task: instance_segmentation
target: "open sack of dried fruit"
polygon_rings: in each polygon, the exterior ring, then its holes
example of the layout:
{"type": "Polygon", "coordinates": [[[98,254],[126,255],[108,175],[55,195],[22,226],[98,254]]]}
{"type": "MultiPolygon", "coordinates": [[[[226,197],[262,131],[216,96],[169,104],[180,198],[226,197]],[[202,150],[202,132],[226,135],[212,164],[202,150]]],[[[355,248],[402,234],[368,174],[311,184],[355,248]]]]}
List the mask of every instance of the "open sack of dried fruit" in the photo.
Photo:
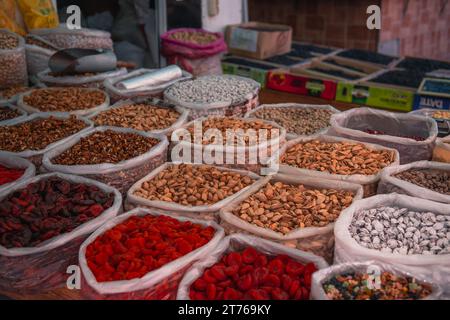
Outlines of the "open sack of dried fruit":
{"type": "Polygon", "coordinates": [[[334,242],[333,229],[335,220],[339,217],[341,211],[363,196],[363,191],[360,185],[337,181],[325,180],[302,176],[296,177],[278,174],[253,186],[245,191],[221,210],[220,215],[220,223],[227,233],[247,233],[278,242],[293,248],[311,252],[330,262],[333,260],[334,242]]]}
{"type": "Polygon", "coordinates": [[[263,183],[265,179],[251,172],[207,165],[195,164],[183,164],[165,163],[137,182],[128,190],[126,205],[126,209],[137,207],[147,207],[170,213],[193,218],[211,220],[217,219],[218,211],[247,190],[263,183]]]}
{"type": "Polygon", "coordinates": [[[68,276],[66,272],[69,266],[77,264],[78,251],[81,244],[89,234],[105,223],[109,219],[116,216],[121,211],[122,201],[120,193],[115,189],[96,181],[75,176],[56,173],[37,176],[24,181],[0,193],[0,266],[0,290],[27,293],[42,293],[65,286],[68,276]]]}
{"type": "Polygon", "coordinates": [[[316,271],[327,267],[329,265],[322,258],[310,253],[292,249],[282,245],[255,237],[241,234],[234,234],[223,239],[209,255],[204,257],[190,268],[186,273],[181,282],[178,290],[177,299],[182,300],[309,300],[312,274],[316,271]]]}
{"type": "Polygon", "coordinates": [[[432,154],[438,134],[438,129],[436,121],[431,118],[412,114],[405,114],[395,113],[367,108],[356,108],[334,115],[331,119],[331,128],[328,134],[365,142],[377,144],[398,150],[400,154],[400,161],[403,164],[424,160],[431,160],[432,154]]]}
{"type": "Polygon", "coordinates": [[[23,86],[28,83],[27,65],[26,61],[25,46],[25,42],[23,38],[17,34],[4,29],[0,29],[0,89],[18,85],[23,86]]]}
{"type": "Polygon", "coordinates": [[[404,194],[419,198],[450,204],[450,164],[435,162],[421,161],[399,166],[395,166],[384,169],[382,175],[378,188],[378,194],[398,193],[404,194]]]}
{"type": "Polygon", "coordinates": [[[335,263],[375,260],[396,265],[401,265],[403,270],[441,285],[446,295],[450,294],[450,227],[450,205],[398,194],[380,195],[358,201],[342,212],[335,225],[334,233],[336,242],[335,247],[335,263]]]}
{"type": "Polygon", "coordinates": [[[34,176],[35,174],[35,166],[29,161],[25,159],[19,157],[13,156],[11,154],[0,152],[0,192],[8,189],[12,187],[16,184],[20,183],[34,176]]]}
{"type": "Polygon", "coordinates": [[[319,270],[313,274],[311,288],[311,299],[316,300],[440,300],[442,293],[442,288],[437,284],[416,276],[406,271],[401,267],[375,261],[368,261],[366,262],[350,262],[331,266],[327,268],[319,270]]]}
{"type": "Polygon", "coordinates": [[[363,186],[365,198],[376,194],[378,183],[380,179],[382,169],[391,166],[399,164],[399,154],[397,150],[392,149],[378,145],[366,143],[361,143],[357,141],[324,135],[319,135],[308,137],[300,137],[296,139],[288,141],[281,149],[279,154],[275,154],[266,164],[273,170],[278,169],[278,173],[294,176],[304,176],[355,183],[363,186]]]}
{"type": "Polygon", "coordinates": [[[175,299],[178,286],[186,270],[197,260],[209,256],[224,235],[222,228],[215,223],[162,214],[143,208],[136,208],[109,221],[97,230],[82,244],[79,254],[79,260],[82,276],[81,293],[83,297],[93,299],[135,299],[158,300],[175,299]]]}
{"type": "Polygon", "coordinates": [[[116,188],[123,194],[137,181],[166,161],[168,144],[167,137],[127,128],[109,127],[97,127],[80,134],[67,141],[64,145],[60,145],[52,149],[44,155],[42,163],[45,169],[52,172],[60,172],[79,175],[94,179],[116,188]]]}
{"type": "Polygon", "coordinates": [[[436,147],[435,148],[433,152],[433,161],[443,162],[446,163],[450,163],[450,136],[441,139],[437,139],[436,147]]]}
{"type": "Polygon", "coordinates": [[[33,163],[38,171],[40,170],[44,153],[55,147],[63,145],[73,136],[86,131],[93,127],[93,123],[89,120],[84,118],[62,113],[55,114],[49,113],[36,113],[21,119],[15,119],[0,125],[0,151],[6,152],[13,155],[27,159],[33,163]]]}

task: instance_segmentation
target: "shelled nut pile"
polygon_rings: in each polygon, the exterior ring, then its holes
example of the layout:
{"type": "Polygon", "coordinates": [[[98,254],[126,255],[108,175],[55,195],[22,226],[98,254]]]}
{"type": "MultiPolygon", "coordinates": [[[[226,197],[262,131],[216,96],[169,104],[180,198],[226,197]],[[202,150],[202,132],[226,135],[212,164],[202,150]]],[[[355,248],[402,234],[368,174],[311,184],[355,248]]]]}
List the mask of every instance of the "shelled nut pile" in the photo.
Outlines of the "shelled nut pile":
{"type": "Polygon", "coordinates": [[[209,44],[217,40],[219,38],[215,34],[207,32],[191,31],[179,31],[177,32],[171,33],[169,36],[170,39],[186,42],[200,45],[204,45],[209,44]]]}
{"type": "Polygon", "coordinates": [[[441,215],[430,212],[419,212],[405,208],[393,207],[380,207],[361,211],[355,214],[349,229],[351,236],[361,245],[370,249],[380,250],[382,252],[406,255],[420,254],[427,255],[441,255],[450,253],[450,215],[441,215]]]}
{"type": "Polygon", "coordinates": [[[161,172],[155,177],[143,183],[140,188],[135,191],[134,195],[150,200],[156,200],[176,203],[187,206],[198,206],[214,204],[232,195],[255,182],[253,178],[239,173],[226,170],[220,170],[216,167],[205,165],[199,165],[181,164],[179,165],[172,165],[161,172]]]}
{"type": "Polygon", "coordinates": [[[397,174],[396,173],[395,177],[402,180],[407,181],[414,184],[443,194],[450,195],[450,171],[439,170],[431,169],[411,169],[397,174]]]}
{"type": "Polygon", "coordinates": [[[30,89],[29,88],[24,86],[14,86],[0,90],[0,98],[5,99],[9,99],[18,94],[26,91],[30,89]]]}
{"type": "Polygon", "coordinates": [[[53,159],[53,163],[61,165],[89,165],[105,163],[116,163],[134,158],[147,152],[160,142],[159,140],[133,133],[124,133],[107,130],[102,132],[95,132],[88,136],[81,138],[79,142],[74,145],[53,159]]]}
{"type": "Polygon", "coordinates": [[[6,107],[0,107],[0,121],[3,121],[13,119],[19,116],[20,116],[20,114],[17,110],[6,107]]]}
{"type": "Polygon", "coordinates": [[[171,126],[179,119],[180,113],[172,109],[143,103],[137,103],[135,104],[124,105],[119,107],[106,110],[98,114],[92,119],[96,125],[105,126],[113,126],[131,128],[144,131],[162,130],[171,126]]]}
{"type": "Polygon", "coordinates": [[[350,142],[325,142],[316,140],[301,142],[289,148],[281,158],[281,163],[300,168],[332,173],[332,174],[351,175],[357,174],[368,175],[376,174],[381,170],[395,161],[395,155],[394,151],[388,150],[372,150],[362,144],[350,142]]]}
{"type": "Polygon", "coordinates": [[[232,213],[246,222],[284,234],[300,228],[313,227],[323,227],[330,223],[333,223],[339,216],[342,210],[349,206],[352,202],[354,194],[350,191],[346,191],[329,189],[316,189],[308,188],[303,185],[291,185],[280,182],[269,183],[263,188],[242,202],[232,213]]]}
{"type": "Polygon", "coordinates": [[[310,135],[330,126],[330,119],[334,111],[327,109],[300,107],[264,107],[252,113],[252,116],[263,119],[273,121],[285,128],[287,132],[299,135],[310,135]]]}
{"type": "Polygon", "coordinates": [[[105,102],[106,96],[102,91],[94,90],[90,90],[82,88],[68,87],[70,88],[46,89],[35,89],[28,95],[24,96],[23,101],[30,106],[44,112],[65,112],[90,109],[99,106],[105,102]]]}
{"type": "Polygon", "coordinates": [[[78,132],[87,127],[87,124],[83,121],[73,116],[66,119],[61,119],[53,117],[42,119],[40,118],[10,126],[0,126],[0,150],[14,152],[21,152],[27,150],[43,150],[50,144],[70,136],[78,132]]]}
{"type": "Polygon", "coordinates": [[[14,36],[7,33],[0,32],[0,50],[9,50],[14,49],[19,45],[19,41],[18,38],[14,36]]]}

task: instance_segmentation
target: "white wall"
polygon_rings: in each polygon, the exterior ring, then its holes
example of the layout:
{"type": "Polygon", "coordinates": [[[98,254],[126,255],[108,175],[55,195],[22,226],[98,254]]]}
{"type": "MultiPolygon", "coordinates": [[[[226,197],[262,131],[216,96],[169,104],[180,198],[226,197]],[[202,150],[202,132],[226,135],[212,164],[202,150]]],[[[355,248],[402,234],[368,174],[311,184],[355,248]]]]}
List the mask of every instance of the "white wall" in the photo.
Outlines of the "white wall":
{"type": "Polygon", "coordinates": [[[208,16],[208,0],[202,0],[202,17],[203,29],[214,32],[223,32],[226,25],[233,24],[242,23],[242,0],[219,0],[219,13],[217,16],[211,17],[208,16]]]}

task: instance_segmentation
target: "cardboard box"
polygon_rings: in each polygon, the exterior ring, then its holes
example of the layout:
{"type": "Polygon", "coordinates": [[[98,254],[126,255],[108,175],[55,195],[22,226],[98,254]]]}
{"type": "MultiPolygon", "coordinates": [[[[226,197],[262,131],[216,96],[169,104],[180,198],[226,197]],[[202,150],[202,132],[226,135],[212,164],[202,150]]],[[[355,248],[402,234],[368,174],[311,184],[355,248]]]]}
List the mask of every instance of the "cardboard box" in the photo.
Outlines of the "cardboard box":
{"type": "Polygon", "coordinates": [[[329,100],[334,100],[336,94],[337,82],[332,80],[321,79],[317,77],[310,76],[296,72],[295,68],[290,69],[281,69],[269,72],[267,76],[267,81],[266,86],[271,89],[296,94],[318,97],[329,100]]]}
{"type": "Polygon", "coordinates": [[[446,110],[450,110],[450,80],[446,79],[424,78],[418,91],[415,96],[414,105],[414,110],[426,108],[446,110]]]}
{"type": "Polygon", "coordinates": [[[225,37],[229,49],[229,53],[243,57],[263,60],[278,55],[286,54],[291,51],[292,37],[292,27],[285,25],[272,24],[256,22],[250,22],[242,24],[231,25],[226,28],[225,37]]]}
{"type": "Polygon", "coordinates": [[[229,74],[241,76],[250,78],[260,83],[262,87],[265,87],[267,75],[270,70],[274,70],[278,68],[276,66],[258,61],[240,58],[238,57],[231,56],[223,59],[222,62],[222,69],[225,74],[229,74]]]}

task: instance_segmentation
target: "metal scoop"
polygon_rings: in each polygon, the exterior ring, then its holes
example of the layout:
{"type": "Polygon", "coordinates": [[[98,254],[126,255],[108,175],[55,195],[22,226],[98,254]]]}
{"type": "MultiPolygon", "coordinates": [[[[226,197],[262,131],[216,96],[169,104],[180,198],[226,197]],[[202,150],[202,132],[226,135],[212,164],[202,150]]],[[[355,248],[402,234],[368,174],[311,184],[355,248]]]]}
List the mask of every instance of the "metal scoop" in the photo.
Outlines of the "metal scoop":
{"type": "Polygon", "coordinates": [[[87,49],[71,48],[69,49],[60,50],[50,57],[49,62],[49,67],[52,72],[61,74],[65,74],[96,73],[107,72],[116,69],[117,59],[112,50],[102,49],[87,49]]]}

